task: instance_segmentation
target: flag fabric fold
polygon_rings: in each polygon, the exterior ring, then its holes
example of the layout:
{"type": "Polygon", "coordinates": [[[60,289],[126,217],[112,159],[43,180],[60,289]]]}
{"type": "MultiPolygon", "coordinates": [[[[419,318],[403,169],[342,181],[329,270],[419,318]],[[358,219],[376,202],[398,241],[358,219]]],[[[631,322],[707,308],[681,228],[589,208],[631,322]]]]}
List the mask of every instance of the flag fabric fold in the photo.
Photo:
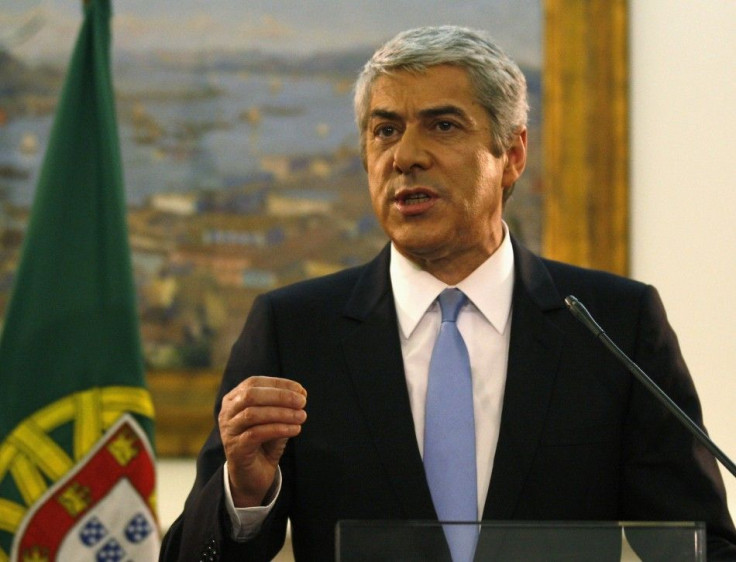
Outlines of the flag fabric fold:
{"type": "Polygon", "coordinates": [[[156,560],[159,537],[155,513],[155,466],[152,445],[153,405],[146,388],[126,220],[122,172],[110,63],[110,0],[92,0],[85,4],[83,21],[62,90],[38,182],[14,285],[0,339],[0,561],[109,560],[156,560]]]}

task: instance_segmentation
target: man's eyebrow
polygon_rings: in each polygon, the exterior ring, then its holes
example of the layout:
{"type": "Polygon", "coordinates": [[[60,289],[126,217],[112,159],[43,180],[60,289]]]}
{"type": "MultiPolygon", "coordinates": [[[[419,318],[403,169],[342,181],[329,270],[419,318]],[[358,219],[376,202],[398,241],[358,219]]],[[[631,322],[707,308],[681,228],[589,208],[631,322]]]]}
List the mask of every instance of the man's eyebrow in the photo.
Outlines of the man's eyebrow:
{"type": "MultiPolygon", "coordinates": [[[[419,113],[422,118],[432,118],[447,115],[451,115],[465,119],[469,119],[468,115],[464,110],[457,106],[449,104],[441,106],[432,107],[421,110],[419,113]]],[[[399,113],[389,110],[379,108],[375,108],[370,112],[369,117],[396,121],[403,119],[399,113]]]]}
{"type": "Polygon", "coordinates": [[[370,118],[378,118],[383,119],[392,120],[396,121],[401,119],[400,115],[396,112],[384,109],[376,108],[371,111],[369,115],[370,118]]]}
{"type": "Polygon", "coordinates": [[[445,115],[451,115],[465,119],[469,119],[467,113],[459,107],[454,105],[445,105],[441,106],[428,108],[420,111],[420,115],[425,118],[439,117],[445,115]]]}

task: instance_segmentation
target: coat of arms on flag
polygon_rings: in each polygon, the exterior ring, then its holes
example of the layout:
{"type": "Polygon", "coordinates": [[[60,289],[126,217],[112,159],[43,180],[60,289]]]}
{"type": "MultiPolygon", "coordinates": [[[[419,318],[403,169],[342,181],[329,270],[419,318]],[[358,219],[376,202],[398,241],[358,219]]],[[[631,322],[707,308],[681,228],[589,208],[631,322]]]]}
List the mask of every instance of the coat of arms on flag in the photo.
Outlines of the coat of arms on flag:
{"type": "Polygon", "coordinates": [[[108,561],[155,560],[159,547],[159,535],[155,515],[155,488],[152,452],[145,433],[132,416],[125,414],[115,423],[80,462],[41,497],[28,512],[17,531],[11,556],[12,562],[85,561],[108,561]]]}

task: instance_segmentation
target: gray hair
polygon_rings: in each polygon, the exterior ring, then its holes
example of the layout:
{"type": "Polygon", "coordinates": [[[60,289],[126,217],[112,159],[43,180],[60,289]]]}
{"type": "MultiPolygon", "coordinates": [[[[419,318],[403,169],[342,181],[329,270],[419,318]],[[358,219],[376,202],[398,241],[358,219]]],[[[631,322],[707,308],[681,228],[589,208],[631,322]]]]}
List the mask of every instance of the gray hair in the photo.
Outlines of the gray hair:
{"type": "Polygon", "coordinates": [[[361,152],[365,151],[365,130],[367,126],[372,85],[378,77],[400,69],[423,73],[428,67],[445,64],[454,65],[466,69],[470,80],[475,89],[478,101],[486,110],[491,120],[492,145],[491,150],[495,156],[501,156],[510,146],[514,137],[526,126],[528,111],[526,79],[516,63],[508,57],[487,33],[456,26],[438,26],[417,28],[402,32],[379,48],[365,65],[355,84],[354,107],[356,122],[361,135],[361,152]]]}

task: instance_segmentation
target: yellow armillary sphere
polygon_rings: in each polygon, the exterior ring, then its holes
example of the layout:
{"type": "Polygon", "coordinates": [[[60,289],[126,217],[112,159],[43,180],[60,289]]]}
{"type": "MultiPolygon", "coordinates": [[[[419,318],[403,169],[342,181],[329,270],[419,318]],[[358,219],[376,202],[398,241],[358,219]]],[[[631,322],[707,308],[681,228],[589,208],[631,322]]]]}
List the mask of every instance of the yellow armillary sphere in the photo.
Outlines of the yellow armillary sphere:
{"type": "MultiPolygon", "coordinates": [[[[46,492],[51,485],[65,475],[95,444],[107,429],[126,413],[138,414],[153,419],[154,409],[150,395],[146,389],[136,387],[113,386],[91,389],[69,395],[37,411],[18,425],[0,446],[0,483],[10,474],[22,499],[23,504],[0,497],[0,530],[13,533],[17,530],[29,508],[46,492]],[[73,460],[67,453],[52,437],[53,431],[71,423],[73,438],[73,460]]],[[[0,562],[6,562],[9,556],[0,549],[0,562]]]]}

